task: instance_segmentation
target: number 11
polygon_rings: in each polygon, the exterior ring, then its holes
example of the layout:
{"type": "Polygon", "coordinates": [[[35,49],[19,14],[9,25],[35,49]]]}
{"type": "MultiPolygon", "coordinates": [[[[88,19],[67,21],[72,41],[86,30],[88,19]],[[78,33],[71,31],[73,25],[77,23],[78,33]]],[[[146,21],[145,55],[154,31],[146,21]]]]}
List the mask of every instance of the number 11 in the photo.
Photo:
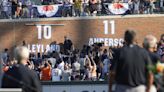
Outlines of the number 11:
{"type": "MultiPolygon", "coordinates": [[[[108,34],[109,30],[108,32],[108,20],[104,20],[103,22],[104,26],[104,34],[108,34]]],[[[111,34],[115,34],[115,21],[114,20],[110,20],[111,28],[111,34]]]]}

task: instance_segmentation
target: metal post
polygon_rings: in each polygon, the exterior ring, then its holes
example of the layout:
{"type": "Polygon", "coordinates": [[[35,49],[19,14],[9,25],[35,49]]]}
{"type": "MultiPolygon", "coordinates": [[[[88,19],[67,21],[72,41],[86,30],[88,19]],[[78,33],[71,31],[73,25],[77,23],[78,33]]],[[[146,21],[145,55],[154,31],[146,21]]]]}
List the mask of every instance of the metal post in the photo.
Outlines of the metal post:
{"type": "Polygon", "coordinates": [[[162,9],[163,5],[163,0],[160,0],[160,6],[162,9]]]}

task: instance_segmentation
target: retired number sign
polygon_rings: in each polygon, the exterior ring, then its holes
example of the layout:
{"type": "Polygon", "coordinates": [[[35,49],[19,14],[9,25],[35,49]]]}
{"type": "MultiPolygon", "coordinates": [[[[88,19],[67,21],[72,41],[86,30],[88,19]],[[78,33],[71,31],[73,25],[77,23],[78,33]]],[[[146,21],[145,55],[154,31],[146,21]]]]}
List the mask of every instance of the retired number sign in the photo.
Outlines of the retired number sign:
{"type": "Polygon", "coordinates": [[[107,34],[105,35],[109,34],[109,29],[108,31],[109,27],[108,28],[110,22],[111,27],[111,34],[115,34],[115,21],[113,20],[107,21],[109,20],[105,20],[103,21],[104,27],[104,34],[107,34]]]}
{"type": "Polygon", "coordinates": [[[38,25],[36,26],[38,30],[38,39],[43,39],[41,38],[48,39],[49,39],[53,36],[51,35],[52,29],[50,25],[38,25]]]}

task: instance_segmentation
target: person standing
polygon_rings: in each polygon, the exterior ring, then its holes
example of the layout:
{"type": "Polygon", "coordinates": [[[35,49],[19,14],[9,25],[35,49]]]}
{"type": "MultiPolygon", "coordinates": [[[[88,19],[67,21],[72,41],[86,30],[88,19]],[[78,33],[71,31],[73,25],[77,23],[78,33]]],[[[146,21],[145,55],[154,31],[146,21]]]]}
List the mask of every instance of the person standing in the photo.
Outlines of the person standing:
{"type": "Polygon", "coordinates": [[[59,69],[63,71],[64,69],[65,62],[61,59],[59,59],[59,63],[58,68],[59,69]]]}
{"type": "Polygon", "coordinates": [[[9,63],[7,61],[9,56],[8,51],[8,50],[9,49],[5,48],[3,53],[2,54],[2,62],[5,64],[9,63]]]}
{"type": "Polygon", "coordinates": [[[15,65],[6,72],[4,73],[2,81],[2,88],[22,88],[23,92],[42,92],[41,86],[38,78],[36,73],[28,68],[26,65],[27,65],[27,63],[29,56],[29,52],[28,48],[27,48],[23,46],[19,46],[21,47],[16,47],[15,51],[14,51],[15,53],[15,57],[18,62],[19,63],[15,65]]]}
{"type": "Polygon", "coordinates": [[[62,81],[70,81],[71,75],[71,70],[70,72],[69,68],[67,64],[64,65],[64,70],[62,70],[62,81]]]}
{"type": "Polygon", "coordinates": [[[147,35],[144,40],[143,45],[143,47],[147,50],[152,61],[153,66],[154,65],[158,63],[159,61],[160,63],[160,56],[156,53],[157,49],[157,41],[156,37],[155,37],[152,35],[147,35]]]}
{"type": "Polygon", "coordinates": [[[80,64],[77,59],[76,59],[72,65],[72,68],[74,72],[80,72],[80,64]]]}
{"type": "Polygon", "coordinates": [[[60,81],[61,79],[62,74],[62,70],[57,67],[57,64],[55,64],[54,67],[51,72],[52,72],[52,81],[60,81]]]}
{"type": "Polygon", "coordinates": [[[82,80],[91,80],[96,81],[97,79],[97,72],[96,74],[97,67],[95,61],[94,62],[92,55],[90,58],[87,54],[86,56],[85,59],[86,57],[85,62],[87,61],[86,66],[85,64],[86,69],[85,67],[85,72],[83,76],[82,80]]]}
{"type": "Polygon", "coordinates": [[[151,60],[148,53],[145,49],[142,48],[137,45],[136,44],[136,33],[132,30],[127,30],[124,36],[125,44],[121,49],[120,47],[119,53],[116,58],[119,58],[114,61],[115,63],[110,74],[110,87],[109,85],[110,92],[112,92],[112,80],[115,79],[116,86],[115,91],[116,92],[150,92],[150,86],[152,85],[152,81],[151,79],[153,75],[148,67],[149,66],[151,66],[151,60]]]}
{"type": "Polygon", "coordinates": [[[76,58],[74,61],[74,63],[72,65],[72,77],[75,79],[76,76],[80,75],[80,66],[81,66],[79,62],[79,59],[76,58]]]}
{"type": "Polygon", "coordinates": [[[82,15],[85,16],[89,15],[89,0],[82,0],[82,15]]]}
{"type": "Polygon", "coordinates": [[[11,14],[12,18],[16,18],[17,4],[18,6],[17,1],[18,0],[11,0],[12,5],[11,7],[12,9],[11,10],[12,16],[11,14]]]}
{"type": "Polygon", "coordinates": [[[2,82],[3,70],[2,71],[3,67],[3,64],[1,54],[0,52],[0,74],[1,76],[2,75],[1,77],[0,75],[0,87],[1,87],[2,82]]]}
{"type": "MultiPolygon", "coordinates": [[[[157,50],[157,38],[152,35],[147,35],[144,39],[143,46],[148,52],[151,60],[154,67],[157,67],[157,64],[161,62],[160,57],[156,52],[157,50]]],[[[155,68],[153,72],[154,76],[154,82],[153,83],[156,87],[156,89],[153,85],[152,88],[154,88],[155,90],[159,90],[157,89],[160,88],[160,78],[159,77],[160,75],[156,69],[155,68]]]]}
{"type": "Polygon", "coordinates": [[[73,7],[72,4],[73,6],[73,0],[63,0],[63,4],[64,4],[62,12],[62,14],[65,18],[66,17],[69,15],[69,17],[72,17],[73,15],[72,11],[73,7]]]}
{"type": "Polygon", "coordinates": [[[1,13],[4,19],[8,19],[10,16],[9,9],[10,11],[10,2],[7,0],[2,0],[2,12],[1,13]]]}
{"type": "Polygon", "coordinates": [[[81,12],[82,8],[81,10],[82,6],[82,1],[80,0],[74,0],[74,8],[75,16],[79,16],[80,18],[81,14],[81,12]]]}
{"type": "Polygon", "coordinates": [[[64,42],[64,51],[66,55],[69,54],[69,53],[72,49],[73,44],[71,40],[66,36],[63,38],[65,39],[64,42]]]}
{"type": "Polygon", "coordinates": [[[109,72],[110,62],[109,57],[108,59],[107,55],[103,61],[103,69],[102,74],[105,79],[106,77],[107,76],[109,72]]]}
{"type": "Polygon", "coordinates": [[[47,61],[46,60],[43,67],[41,67],[41,80],[44,81],[50,81],[51,79],[51,68],[52,70],[50,63],[47,61]]]}
{"type": "Polygon", "coordinates": [[[159,56],[160,54],[161,61],[164,62],[164,34],[162,34],[160,40],[159,44],[158,45],[158,51],[157,52],[159,56]]]}
{"type": "Polygon", "coordinates": [[[89,7],[90,13],[92,16],[97,14],[97,10],[98,6],[97,7],[98,0],[89,0],[89,7]]]}

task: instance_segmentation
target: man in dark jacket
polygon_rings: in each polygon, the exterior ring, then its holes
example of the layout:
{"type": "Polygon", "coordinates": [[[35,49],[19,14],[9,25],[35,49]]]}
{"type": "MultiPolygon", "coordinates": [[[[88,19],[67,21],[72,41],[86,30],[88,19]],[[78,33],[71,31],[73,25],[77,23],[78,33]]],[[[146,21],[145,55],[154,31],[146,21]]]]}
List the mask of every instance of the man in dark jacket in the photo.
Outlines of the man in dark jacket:
{"type": "Polygon", "coordinates": [[[18,63],[19,64],[15,65],[6,72],[3,77],[2,82],[2,88],[22,88],[23,92],[42,92],[40,83],[38,78],[35,72],[31,70],[27,67],[26,67],[29,55],[29,51],[26,47],[22,46],[21,47],[17,47],[15,50],[15,58],[17,59],[18,63]]]}
{"type": "MultiPolygon", "coordinates": [[[[152,74],[150,70],[149,72],[148,66],[152,65],[151,64],[151,61],[148,52],[142,48],[136,45],[136,33],[133,31],[129,30],[125,32],[125,41],[126,45],[121,48],[120,47],[119,55],[115,58],[117,58],[117,60],[113,62],[115,62],[114,66],[111,72],[111,74],[110,81],[112,81],[112,75],[113,77],[115,76],[116,87],[115,92],[150,92],[150,88],[152,84],[152,74]]],[[[112,85],[110,84],[110,92],[111,92],[112,85]]]]}

